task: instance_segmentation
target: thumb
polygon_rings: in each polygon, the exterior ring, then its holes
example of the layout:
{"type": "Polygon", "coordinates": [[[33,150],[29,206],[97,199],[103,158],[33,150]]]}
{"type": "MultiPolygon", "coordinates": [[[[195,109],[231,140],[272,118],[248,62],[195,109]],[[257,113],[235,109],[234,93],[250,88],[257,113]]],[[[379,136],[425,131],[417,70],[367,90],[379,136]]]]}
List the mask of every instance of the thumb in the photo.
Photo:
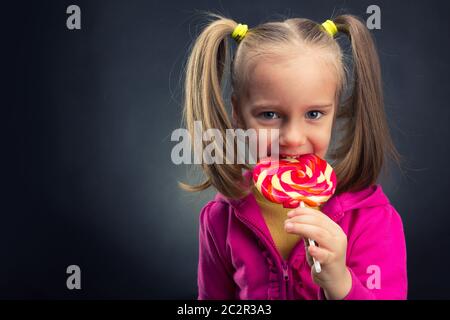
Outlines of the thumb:
{"type": "Polygon", "coordinates": [[[310,254],[309,253],[308,246],[309,248],[309,243],[308,239],[304,238],[303,239],[306,254],[306,258],[307,262],[310,267],[314,264],[313,260],[310,254]]]}

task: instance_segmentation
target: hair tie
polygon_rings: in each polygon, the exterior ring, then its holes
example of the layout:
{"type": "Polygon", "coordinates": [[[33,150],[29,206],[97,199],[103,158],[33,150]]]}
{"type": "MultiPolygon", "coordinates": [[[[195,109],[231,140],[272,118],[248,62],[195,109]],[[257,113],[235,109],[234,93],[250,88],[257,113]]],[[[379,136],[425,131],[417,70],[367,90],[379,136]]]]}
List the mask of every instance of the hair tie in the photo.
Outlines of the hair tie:
{"type": "Polygon", "coordinates": [[[248,30],[248,25],[242,24],[238,24],[233,31],[231,36],[234,39],[238,42],[240,42],[245,36],[248,30]]]}
{"type": "Polygon", "coordinates": [[[323,24],[322,22],[322,26],[328,34],[332,37],[338,32],[338,29],[334,22],[330,20],[326,20],[323,24]]]}

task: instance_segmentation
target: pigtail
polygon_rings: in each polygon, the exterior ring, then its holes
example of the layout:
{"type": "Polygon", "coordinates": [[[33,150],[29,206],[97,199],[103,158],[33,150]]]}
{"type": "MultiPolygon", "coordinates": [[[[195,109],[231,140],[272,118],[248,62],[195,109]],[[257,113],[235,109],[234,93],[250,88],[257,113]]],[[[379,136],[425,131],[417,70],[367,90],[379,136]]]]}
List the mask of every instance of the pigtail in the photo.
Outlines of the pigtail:
{"type": "Polygon", "coordinates": [[[340,160],[335,167],[338,178],[337,194],[351,190],[359,190],[375,183],[387,157],[399,162],[400,157],[391,139],[384,110],[380,63],[374,42],[370,33],[363,22],[353,15],[342,15],[333,19],[339,31],[348,35],[351,44],[353,59],[353,88],[352,93],[343,105],[339,116],[348,118],[345,128],[342,143],[334,155],[340,160]]]}
{"type": "MultiPolygon", "coordinates": [[[[198,37],[193,45],[188,60],[185,75],[183,120],[191,136],[191,142],[194,142],[194,121],[201,121],[203,126],[203,132],[209,129],[218,129],[225,141],[226,129],[232,129],[232,124],[228,115],[222,95],[221,83],[225,68],[230,65],[229,50],[229,38],[237,23],[232,20],[213,14],[209,14],[217,19],[209,23],[198,37]]],[[[195,192],[204,190],[212,185],[222,194],[231,198],[241,198],[247,194],[249,190],[245,190],[240,186],[244,185],[242,170],[247,165],[237,164],[225,164],[225,157],[223,147],[214,149],[221,153],[224,164],[207,164],[202,161],[202,168],[208,179],[198,185],[188,185],[179,181],[179,186],[186,191],[195,192]]],[[[203,150],[211,141],[204,142],[202,138],[203,150]]]]}

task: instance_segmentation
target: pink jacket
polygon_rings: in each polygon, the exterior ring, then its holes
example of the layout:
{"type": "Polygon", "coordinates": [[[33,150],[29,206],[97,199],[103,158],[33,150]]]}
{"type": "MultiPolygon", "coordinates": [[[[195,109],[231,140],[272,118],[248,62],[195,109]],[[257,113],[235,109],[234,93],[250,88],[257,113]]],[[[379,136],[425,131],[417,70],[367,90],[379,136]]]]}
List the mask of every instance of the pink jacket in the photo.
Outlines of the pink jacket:
{"type": "MultiPolygon", "coordinates": [[[[303,241],[299,242],[292,251],[287,261],[282,258],[275,245],[253,194],[239,200],[227,199],[219,193],[201,209],[199,227],[198,299],[267,300],[280,299],[284,300],[299,299],[325,299],[323,290],[312,281],[309,267],[306,261],[303,241]]],[[[375,185],[357,192],[347,192],[331,198],[321,210],[342,228],[348,239],[346,261],[352,277],[352,287],[345,299],[407,299],[406,247],[402,222],[400,216],[384,194],[381,185],[375,185]]]]}

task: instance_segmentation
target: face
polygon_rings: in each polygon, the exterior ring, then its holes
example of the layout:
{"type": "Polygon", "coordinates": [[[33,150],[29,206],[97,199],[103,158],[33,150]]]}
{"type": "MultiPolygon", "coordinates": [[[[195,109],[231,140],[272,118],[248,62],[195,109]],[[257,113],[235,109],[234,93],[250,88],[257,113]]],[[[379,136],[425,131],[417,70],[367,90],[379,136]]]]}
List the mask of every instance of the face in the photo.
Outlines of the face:
{"type": "MultiPolygon", "coordinates": [[[[313,153],[324,159],[330,142],[333,123],[333,118],[336,107],[335,95],[337,86],[336,76],[332,71],[332,67],[319,57],[310,56],[299,56],[278,61],[264,59],[257,62],[249,72],[246,92],[239,97],[232,95],[233,118],[239,127],[246,129],[253,128],[258,132],[259,129],[279,129],[279,147],[280,157],[288,155],[292,156],[313,153]]],[[[272,142],[268,141],[268,155],[272,142]]]]}

